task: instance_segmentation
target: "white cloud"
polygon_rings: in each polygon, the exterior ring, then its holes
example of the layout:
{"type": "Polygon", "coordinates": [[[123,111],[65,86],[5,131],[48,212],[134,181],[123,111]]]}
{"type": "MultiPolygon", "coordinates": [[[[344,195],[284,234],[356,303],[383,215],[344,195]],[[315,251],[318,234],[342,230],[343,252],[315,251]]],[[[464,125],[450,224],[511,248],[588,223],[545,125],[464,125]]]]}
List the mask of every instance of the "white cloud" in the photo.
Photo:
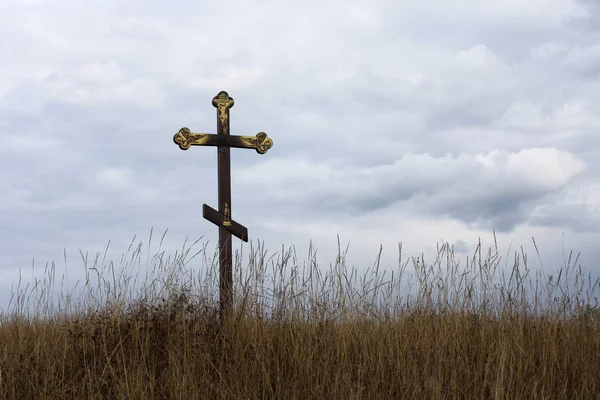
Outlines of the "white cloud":
{"type": "Polygon", "coordinates": [[[600,71],[600,43],[592,46],[582,48],[578,46],[570,50],[564,61],[565,66],[581,73],[592,73],[596,76],[600,71]]]}
{"type": "MultiPolygon", "coordinates": [[[[574,99],[564,103],[555,105],[551,107],[546,107],[529,101],[513,103],[508,108],[504,114],[494,125],[510,129],[514,129],[536,131],[544,131],[550,135],[550,131],[557,132],[563,135],[586,128],[596,127],[600,127],[600,119],[591,112],[590,105],[586,100],[574,99]]],[[[591,107],[596,108],[594,104],[591,107]]]]}
{"type": "Polygon", "coordinates": [[[108,190],[121,190],[126,189],[131,186],[132,182],[132,177],[130,171],[124,169],[114,168],[104,168],[97,172],[96,177],[96,183],[100,185],[108,190]]]}
{"type": "Polygon", "coordinates": [[[532,48],[529,53],[531,58],[537,60],[545,60],[565,54],[568,50],[568,46],[563,43],[554,41],[550,41],[539,45],[532,48]]]}
{"type": "Polygon", "coordinates": [[[113,85],[121,79],[123,75],[122,71],[114,61],[105,63],[93,62],[85,64],[77,69],[79,70],[70,75],[79,78],[81,83],[89,83],[101,85],[113,85]]]}
{"type": "Polygon", "coordinates": [[[503,60],[492,52],[483,44],[479,44],[466,51],[460,51],[453,61],[453,65],[468,73],[473,73],[482,70],[487,73],[496,71],[503,72],[507,72],[507,67],[503,60]]]}
{"type": "Polygon", "coordinates": [[[486,155],[478,155],[474,158],[485,167],[484,177],[489,180],[500,179],[506,182],[522,183],[535,188],[552,191],[560,189],[567,185],[571,179],[585,171],[585,163],[570,153],[551,148],[533,148],[531,149],[524,149],[516,153],[512,153],[496,150],[486,155]]]}

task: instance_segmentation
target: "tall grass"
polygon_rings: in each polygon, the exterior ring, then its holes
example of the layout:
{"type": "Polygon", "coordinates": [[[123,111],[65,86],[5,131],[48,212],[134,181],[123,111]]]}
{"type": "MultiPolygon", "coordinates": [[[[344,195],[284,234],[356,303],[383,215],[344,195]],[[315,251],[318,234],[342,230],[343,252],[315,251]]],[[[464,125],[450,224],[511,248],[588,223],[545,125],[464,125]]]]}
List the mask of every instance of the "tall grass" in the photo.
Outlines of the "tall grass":
{"type": "Polygon", "coordinates": [[[244,249],[236,252],[234,266],[234,311],[221,326],[218,317],[218,254],[197,241],[168,256],[162,249],[162,237],[157,255],[144,257],[142,245],[132,242],[118,266],[106,260],[106,251],[91,258],[81,252],[86,277],[73,287],[57,293],[54,263],[46,268],[44,277],[27,284],[19,280],[7,308],[0,312],[0,399],[184,399],[327,398],[364,399],[395,398],[414,399],[596,399],[600,397],[600,309],[598,305],[599,280],[584,271],[571,254],[564,267],[552,275],[530,268],[524,251],[515,252],[511,265],[503,264],[496,246],[484,253],[480,244],[463,267],[449,244],[438,246],[435,260],[427,265],[423,257],[405,257],[401,244],[398,249],[398,265],[392,270],[380,266],[381,248],[373,265],[364,272],[346,265],[346,250],[338,243],[337,259],[326,267],[317,265],[316,250],[311,244],[307,259],[300,262],[293,247],[270,254],[261,243],[251,244],[244,259],[244,249]]]}

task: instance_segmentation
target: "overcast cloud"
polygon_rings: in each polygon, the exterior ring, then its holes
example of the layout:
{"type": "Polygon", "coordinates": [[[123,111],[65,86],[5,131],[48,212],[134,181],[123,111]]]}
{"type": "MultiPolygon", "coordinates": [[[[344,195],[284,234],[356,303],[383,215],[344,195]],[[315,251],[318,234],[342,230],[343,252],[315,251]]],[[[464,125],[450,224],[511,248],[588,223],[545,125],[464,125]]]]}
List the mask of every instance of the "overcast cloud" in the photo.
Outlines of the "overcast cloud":
{"type": "Polygon", "coordinates": [[[520,245],[533,255],[532,235],[536,240],[546,269],[563,267],[562,249],[581,252],[580,264],[598,277],[600,201],[600,6],[592,0],[322,1],[150,1],[0,0],[0,254],[0,304],[6,300],[20,268],[30,274],[33,257],[39,269],[54,259],[61,266],[65,248],[71,269],[80,269],[79,251],[102,251],[110,239],[116,259],[135,235],[145,241],[152,227],[159,233],[169,229],[165,248],[179,249],[186,237],[217,241],[217,228],[202,218],[201,203],[216,206],[216,150],[197,146],[183,153],[171,140],[183,125],[196,132],[215,132],[217,119],[210,100],[223,89],[236,100],[231,112],[231,133],[250,136],[264,130],[275,143],[265,156],[245,150],[232,149],[233,216],[273,253],[290,244],[302,251],[312,238],[324,265],[334,261],[337,237],[350,245],[349,264],[366,269],[383,244],[385,267],[394,268],[399,241],[410,254],[431,253],[441,240],[456,244],[456,252],[472,253],[479,238],[489,246],[496,230],[502,252],[520,245]]]}

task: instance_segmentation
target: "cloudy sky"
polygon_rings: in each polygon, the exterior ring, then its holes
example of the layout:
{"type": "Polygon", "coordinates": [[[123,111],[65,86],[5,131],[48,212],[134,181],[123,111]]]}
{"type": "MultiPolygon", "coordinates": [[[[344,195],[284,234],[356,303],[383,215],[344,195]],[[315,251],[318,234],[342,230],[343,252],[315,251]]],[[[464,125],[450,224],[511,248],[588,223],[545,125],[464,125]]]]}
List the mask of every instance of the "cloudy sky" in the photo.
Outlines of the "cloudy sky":
{"type": "Polygon", "coordinates": [[[82,268],[78,251],[101,252],[109,240],[117,260],[135,235],[145,242],[152,228],[159,234],[169,228],[165,247],[174,249],[201,236],[215,246],[217,228],[202,218],[201,203],[217,207],[216,150],[200,146],[182,152],[171,139],[183,125],[196,132],[215,132],[217,115],[210,99],[224,89],[236,100],[231,112],[231,134],[252,135],[264,130],[275,143],[265,156],[250,150],[232,149],[232,217],[249,228],[250,240],[261,240],[272,253],[294,244],[301,254],[312,239],[324,266],[334,261],[338,233],[342,244],[350,243],[348,263],[361,269],[370,266],[382,244],[384,267],[395,268],[399,241],[407,253],[429,255],[442,240],[454,244],[458,253],[471,254],[479,239],[489,246],[496,230],[501,253],[521,246],[536,260],[531,238],[535,236],[545,268],[563,266],[563,251],[581,252],[580,264],[598,276],[600,206],[600,8],[595,0],[426,0],[228,1],[54,0],[0,0],[0,290],[3,301],[20,268],[30,277],[33,258],[38,269],[54,259],[61,274],[65,248],[71,275],[82,268]]]}

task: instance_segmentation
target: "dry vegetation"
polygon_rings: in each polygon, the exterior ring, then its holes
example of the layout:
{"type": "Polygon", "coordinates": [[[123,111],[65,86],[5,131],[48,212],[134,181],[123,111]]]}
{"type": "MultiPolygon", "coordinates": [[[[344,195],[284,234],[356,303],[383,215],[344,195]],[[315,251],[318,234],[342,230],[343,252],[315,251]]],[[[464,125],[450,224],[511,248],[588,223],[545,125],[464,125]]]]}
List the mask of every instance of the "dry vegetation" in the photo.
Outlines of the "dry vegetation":
{"type": "Polygon", "coordinates": [[[440,246],[435,262],[427,266],[422,257],[402,260],[402,247],[396,271],[379,270],[379,257],[365,274],[346,266],[346,252],[341,247],[336,262],[325,268],[317,266],[313,248],[306,262],[300,265],[293,249],[283,249],[270,259],[262,246],[250,248],[247,262],[235,261],[236,311],[221,327],[217,317],[217,268],[214,255],[209,257],[205,248],[192,251],[196,243],[169,257],[163,251],[141,264],[142,246],[132,246],[118,268],[98,255],[91,261],[83,254],[86,278],[67,294],[53,295],[55,269],[49,265],[43,278],[26,287],[20,282],[7,309],[0,312],[0,399],[332,399],[600,399],[600,317],[597,295],[599,282],[586,273],[571,258],[554,277],[529,268],[524,252],[515,252],[513,266],[502,265],[497,250],[484,253],[480,246],[462,267],[448,245],[440,246]]]}

